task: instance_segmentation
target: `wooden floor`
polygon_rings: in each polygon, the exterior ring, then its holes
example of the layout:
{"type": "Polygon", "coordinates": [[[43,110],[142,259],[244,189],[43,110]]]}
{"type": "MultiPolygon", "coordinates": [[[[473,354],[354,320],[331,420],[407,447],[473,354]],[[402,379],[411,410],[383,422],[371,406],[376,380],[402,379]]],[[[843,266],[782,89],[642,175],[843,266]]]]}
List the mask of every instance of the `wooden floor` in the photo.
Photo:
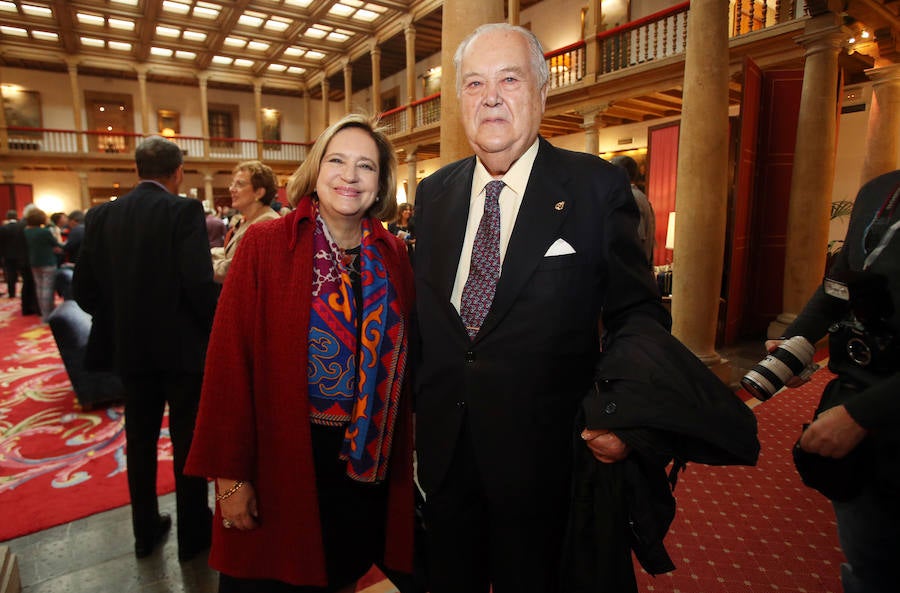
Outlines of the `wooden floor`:
{"type": "MultiPolygon", "coordinates": [[[[218,574],[208,567],[206,554],[184,563],[178,562],[174,526],[167,541],[148,558],[137,560],[134,555],[129,506],[125,506],[70,523],[4,542],[17,557],[23,593],[211,593],[217,590],[218,574]]],[[[735,384],[747,369],[758,361],[764,354],[761,340],[719,350],[732,364],[732,377],[735,384]]],[[[359,593],[395,593],[397,589],[386,580],[361,586],[359,593]]],[[[160,498],[160,511],[176,516],[174,493],[160,498]]]]}

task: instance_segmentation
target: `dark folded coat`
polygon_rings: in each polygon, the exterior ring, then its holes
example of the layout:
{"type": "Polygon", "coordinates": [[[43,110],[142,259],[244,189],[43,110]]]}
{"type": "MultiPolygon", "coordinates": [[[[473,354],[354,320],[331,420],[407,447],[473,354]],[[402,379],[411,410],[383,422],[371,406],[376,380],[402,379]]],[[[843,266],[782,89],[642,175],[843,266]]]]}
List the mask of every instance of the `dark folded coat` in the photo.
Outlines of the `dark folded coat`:
{"type": "Polygon", "coordinates": [[[689,350],[660,326],[650,320],[630,326],[628,333],[612,336],[617,346],[603,355],[595,374],[595,385],[583,401],[583,416],[576,424],[573,437],[575,461],[572,506],[563,571],[565,593],[585,592],[596,593],[637,591],[631,557],[632,550],[649,574],[659,574],[675,568],[662,543],[676,510],[672,491],[678,471],[689,461],[712,465],[755,465],[759,452],[756,419],[751,410],[689,350]],[[621,463],[605,464],[595,460],[579,437],[583,427],[612,430],[632,448],[629,457],[621,463]],[[667,477],[667,466],[672,462],[671,473],[667,477]]]}

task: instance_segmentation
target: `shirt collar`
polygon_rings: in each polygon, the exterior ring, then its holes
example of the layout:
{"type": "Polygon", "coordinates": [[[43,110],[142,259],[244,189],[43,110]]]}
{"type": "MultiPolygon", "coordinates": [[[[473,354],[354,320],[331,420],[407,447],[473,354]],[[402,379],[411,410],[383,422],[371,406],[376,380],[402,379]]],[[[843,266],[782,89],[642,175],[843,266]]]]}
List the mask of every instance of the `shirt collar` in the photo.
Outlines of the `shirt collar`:
{"type": "MultiPolygon", "coordinates": [[[[540,141],[536,138],[533,144],[517,159],[506,173],[501,178],[505,185],[520,196],[524,195],[533,165],[536,158],[540,141]]],[[[473,178],[473,194],[477,196],[483,193],[485,185],[494,179],[488,172],[480,160],[476,158],[476,163],[473,178]]]]}

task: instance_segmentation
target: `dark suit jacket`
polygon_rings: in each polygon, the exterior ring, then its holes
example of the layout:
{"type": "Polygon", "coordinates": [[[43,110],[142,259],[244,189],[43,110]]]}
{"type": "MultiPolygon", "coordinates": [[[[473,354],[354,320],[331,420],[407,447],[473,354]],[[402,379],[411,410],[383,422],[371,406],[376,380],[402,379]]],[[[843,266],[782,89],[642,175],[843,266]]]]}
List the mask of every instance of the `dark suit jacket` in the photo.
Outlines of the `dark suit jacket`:
{"type": "Polygon", "coordinates": [[[131,192],[115,201],[90,209],[86,217],[85,236],[73,280],[73,293],[78,304],[94,318],[87,356],[92,368],[114,368],[122,374],[155,371],[202,373],[206,349],[218,292],[213,279],[203,211],[200,202],[171,194],[156,184],[142,182],[131,192]]]}
{"type": "Polygon", "coordinates": [[[450,299],[465,231],[475,159],[471,157],[445,167],[423,181],[417,191],[416,212],[417,238],[416,284],[419,343],[415,368],[418,474],[426,493],[439,487],[447,471],[463,419],[467,416],[478,465],[488,491],[497,500],[521,496],[522,505],[540,501],[547,488],[557,490],[570,479],[571,433],[578,406],[589,389],[599,353],[598,321],[602,310],[605,327],[613,332],[637,318],[648,318],[668,329],[670,324],[637,237],[638,212],[625,173],[595,156],[558,149],[542,139],[507,250],[493,305],[475,341],[470,341],[460,318],[450,299]],[[559,238],[573,247],[574,254],[545,257],[546,250],[559,238]]]}

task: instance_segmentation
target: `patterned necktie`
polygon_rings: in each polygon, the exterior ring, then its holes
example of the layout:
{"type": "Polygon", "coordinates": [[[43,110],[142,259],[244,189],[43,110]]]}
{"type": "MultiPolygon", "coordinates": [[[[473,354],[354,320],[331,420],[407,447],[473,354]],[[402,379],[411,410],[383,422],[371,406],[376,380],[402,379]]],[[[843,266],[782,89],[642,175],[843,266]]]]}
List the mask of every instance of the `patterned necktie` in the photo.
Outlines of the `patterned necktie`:
{"type": "Polygon", "coordinates": [[[472,252],[469,274],[464,287],[461,299],[461,316],[470,338],[474,338],[483,322],[492,303],[500,273],[500,219],[499,196],[504,185],[502,181],[493,180],[485,186],[485,200],[484,211],[475,236],[472,252]]]}

